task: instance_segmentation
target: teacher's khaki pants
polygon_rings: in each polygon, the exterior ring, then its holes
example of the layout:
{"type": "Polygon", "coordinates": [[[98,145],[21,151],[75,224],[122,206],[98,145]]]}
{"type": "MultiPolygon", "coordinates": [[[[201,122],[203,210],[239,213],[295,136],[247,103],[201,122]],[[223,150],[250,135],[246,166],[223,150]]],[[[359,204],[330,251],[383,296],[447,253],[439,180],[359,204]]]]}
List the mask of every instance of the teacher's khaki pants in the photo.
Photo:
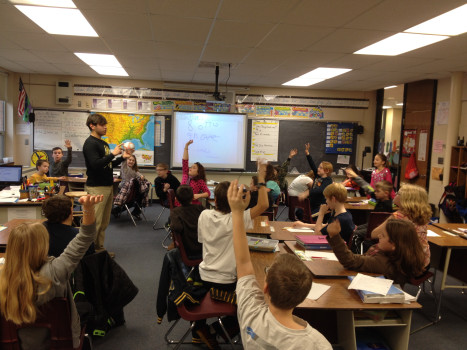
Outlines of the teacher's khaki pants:
{"type": "Polygon", "coordinates": [[[98,250],[104,249],[105,231],[110,221],[111,213],[113,202],[113,186],[101,186],[95,187],[85,186],[85,191],[92,195],[104,195],[103,201],[99,203],[95,206],[96,228],[95,249],[98,250]]]}

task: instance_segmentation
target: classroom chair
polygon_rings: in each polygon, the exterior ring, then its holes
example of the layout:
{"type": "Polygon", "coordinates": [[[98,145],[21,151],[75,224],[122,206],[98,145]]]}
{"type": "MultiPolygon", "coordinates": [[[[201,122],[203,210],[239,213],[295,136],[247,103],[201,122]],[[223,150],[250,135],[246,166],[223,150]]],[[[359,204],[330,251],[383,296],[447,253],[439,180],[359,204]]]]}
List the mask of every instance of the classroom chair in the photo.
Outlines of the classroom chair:
{"type": "Polygon", "coordinates": [[[137,180],[136,178],[132,180],[133,182],[130,188],[129,192],[126,196],[125,200],[120,207],[122,209],[126,209],[135,227],[137,226],[137,225],[132,214],[131,213],[130,208],[133,207],[137,207],[139,210],[145,221],[147,221],[147,219],[142,209],[138,203],[138,197],[140,194],[138,178],[137,180]]]}
{"type": "Polygon", "coordinates": [[[172,235],[175,247],[179,249],[181,258],[183,262],[187,267],[191,267],[191,269],[187,275],[186,274],[186,278],[188,278],[196,267],[204,260],[202,258],[196,259],[190,259],[187,254],[185,249],[184,246],[181,234],[177,232],[172,230],[172,235]]]}
{"type": "Polygon", "coordinates": [[[179,341],[169,339],[169,335],[178,323],[180,319],[174,322],[165,335],[165,339],[168,344],[177,344],[174,350],[178,349],[183,343],[185,339],[191,332],[195,326],[197,321],[215,317],[219,323],[232,348],[235,349],[234,343],[225,328],[221,319],[224,316],[237,316],[237,307],[229,303],[217,301],[212,299],[208,292],[201,301],[199,305],[190,306],[186,306],[182,303],[176,308],[181,318],[191,323],[191,325],[179,341]]]}
{"type": "Polygon", "coordinates": [[[289,196],[289,212],[288,219],[291,221],[296,221],[295,212],[297,208],[301,208],[304,212],[303,217],[303,222],[308,223],[314,223],[311,212],[310,203],[308,199],[308,198],[302,201],[300,201],[298,196],[289,196]]]}
{"type": "MultiPolygon", "coordinates": [[[[414,277],[410,278],[409,284],[414,286],[418,288],[416,296],[417,300],[422,290],[424,294],[428,294],[433,296],[434,304],[436,308],[437,302],[437,298],[435,293],[434,288],[436,277],[436,267],[432,272],[428,270],[422,275],[418,277],[414,278],[414,277]],[[427,281],[430,286],[430,291],[427,293],[425,290],[425,285],[427,281]]],[[[433,321],[414,330],[409,334],[413,334],[426,328],[434,324],[438,321],[433,317],[433,321]]],[[[429,319],[432,317],[424,315],[429,319]]]]}
{"type": "Polygon", "coordinates": [[[162,209],[155,221],[152,227],[155,231],[156,230],[164,228],[164,226],[156,228],[156,226],[159,220],[166,208],[170,210],[175,206],[175,193],[173,189],[168,189],[167,192],[167,203],[166,203],[161,199],[159,199],[162,209]]]}
{"type": "Polygon", "coordinates": [[[365,243],[366,242],[371,241],[371,232],[389,218],[392,214],[393,213],[385,212],[370,212],[368,220],[367,231],[365,240],[361,242],[360,249],[360,253],[363,254],[367,251],[364,249],[365,243]]]}
{"type": "Polygon", "coordinates": [[[78,348],[73,348],[73,342],[71,328],[71,315],[69,301],[65,298],[56,298],[39,307],[40,312],[37,319],[34,323],[30,324],[17,325],[10,321],[5,320],[0,314],[1,325],[0,340],[0,348],[6,350],[21,350],[20,341],[18,337],[18,330],[22,328],[45,328],[49,329],[50,337],[50,345],[49,349],[54,350],[60,350],[69,349],[77,350],[83,348],[84,337],[87,337],[89,348],[92,348],[91,338],[85,335],[85,327],[82,328],[80,339],[80,344],[78,348]]]}
{"type": "Polygon", "coordinates": [[[68,191],[70,192],[65,192],[65,195],[70,198],[73,204],[73,223],[78,227],[80,226],[80,222],[82,217],[83,217],[83,212],[81,206],[79,202],[79,198],[88,194],[86,191],[68,191]],[[75,210],[75,208],[76,207],[79,209],[75,210]]]}

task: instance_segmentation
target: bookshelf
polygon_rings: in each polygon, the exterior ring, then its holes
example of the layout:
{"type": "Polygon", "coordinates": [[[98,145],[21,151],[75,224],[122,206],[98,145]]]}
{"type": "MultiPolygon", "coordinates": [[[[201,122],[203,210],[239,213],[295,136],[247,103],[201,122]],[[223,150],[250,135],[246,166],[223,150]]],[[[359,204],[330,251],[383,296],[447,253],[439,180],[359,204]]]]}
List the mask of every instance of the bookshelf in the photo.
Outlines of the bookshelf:
{"type": "MultiPolygon", "coordinates": [[[[458,186],[465,186],[467,182],[467,147],[463,146],[453,146],[451,152],[451,160],[449,178],[449,182],[456,182],[458,186]]],[[[464,197],[467,198],[467,185],[465,194],[464,192],[464,197]]]]}

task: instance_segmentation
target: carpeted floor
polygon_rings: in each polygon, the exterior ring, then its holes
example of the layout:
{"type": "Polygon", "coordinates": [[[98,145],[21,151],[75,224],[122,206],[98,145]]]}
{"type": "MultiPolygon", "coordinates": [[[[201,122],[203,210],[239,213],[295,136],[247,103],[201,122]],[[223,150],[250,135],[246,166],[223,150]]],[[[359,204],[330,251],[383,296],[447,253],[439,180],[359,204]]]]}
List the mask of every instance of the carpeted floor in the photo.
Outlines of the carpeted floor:
{"type": "MultiPolygon", "coordinates": [[[[165,318],[161,325],[157,325],[156,306],[156,299],[159,276],[165,250],[161,244],[166,234],[165,229],[153,230],[152,226],[155,219],[162,209],[160,205],[155,203],[144,210],[148,221],[138,221],[135,228],[125,212],[118,220],[112,217],[111,222],[106,234],[105,247],[116,254],[116,260],[125,270],[139,289],[139,293],[133,302],[128,305],[125,309],[126,324],[109,332],[107,336],[101,339],[93,338],[94,349],[99,350],[132,349],[172,349],[174,345],[167,345],[164,336],[170,326],[165,318]]],[[[466,320],[458,315],[462,315],[467,319],[467,295],[455,290],[448,290],[444,292],[441,314],[443,319],[437,324],[411,335],[409,349],[441,349],[446,350],[463,348],[467,343],[466,320]]],[[[424,306],[422,311],[413,312],[412,329],[416,329],[429,322],[423,313],[432,315],[435,309],[433,300],[430,296],[422,295],[418,301],[424,306]]],[[[187,330],[188,322],[179,322],[175,332],[175,337],[180,337],[187,330]]],[[[167,220],[169,213],[166,208],[157,226],[161,227],[167,220]]],[[[182,345],[181,350],[208,348],[204,346],[182,345]]],[[[286,209],[282,214],[280,219],[285,221],[287,213],[286,209]]],[[[415,294],[416,290],[409,286],[407,290],[415,294]]],[[[437,282],[438,289],[441,275],[439,271],[437,282]]],[[[222,348],[230,348],[224,344],[222,348]]]]}

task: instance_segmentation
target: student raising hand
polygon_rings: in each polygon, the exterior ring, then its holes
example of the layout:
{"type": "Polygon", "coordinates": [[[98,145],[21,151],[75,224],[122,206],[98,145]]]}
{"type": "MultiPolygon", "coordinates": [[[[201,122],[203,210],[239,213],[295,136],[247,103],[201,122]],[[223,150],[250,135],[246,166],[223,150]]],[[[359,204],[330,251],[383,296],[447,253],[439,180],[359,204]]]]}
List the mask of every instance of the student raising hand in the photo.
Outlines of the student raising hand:
{"type": "Polygon", "coordinates": [[[243,193],[244,187],[243,183],[239,188],[238,185],[238,180],[234,180],[230,184],[227,195],[229,204],[232,212],[243,212],[249,204],[250,198],[250,193],[248,190],[245,195],[244,191],[243,193]]]}
{"type": "Polygon", "coordinates": [[[332,223],[328,224],[327,229],[328,235],[331,237],[333,237],[340,234],[341,228],[339,220],[334,220],[332,223]]]}
{"type": "Polygon", "coordinates": [[[358,176],[352,169],[348,168],[346,168],[345,171],[348,177],[353,178],[359,177],[358,176]]]}

